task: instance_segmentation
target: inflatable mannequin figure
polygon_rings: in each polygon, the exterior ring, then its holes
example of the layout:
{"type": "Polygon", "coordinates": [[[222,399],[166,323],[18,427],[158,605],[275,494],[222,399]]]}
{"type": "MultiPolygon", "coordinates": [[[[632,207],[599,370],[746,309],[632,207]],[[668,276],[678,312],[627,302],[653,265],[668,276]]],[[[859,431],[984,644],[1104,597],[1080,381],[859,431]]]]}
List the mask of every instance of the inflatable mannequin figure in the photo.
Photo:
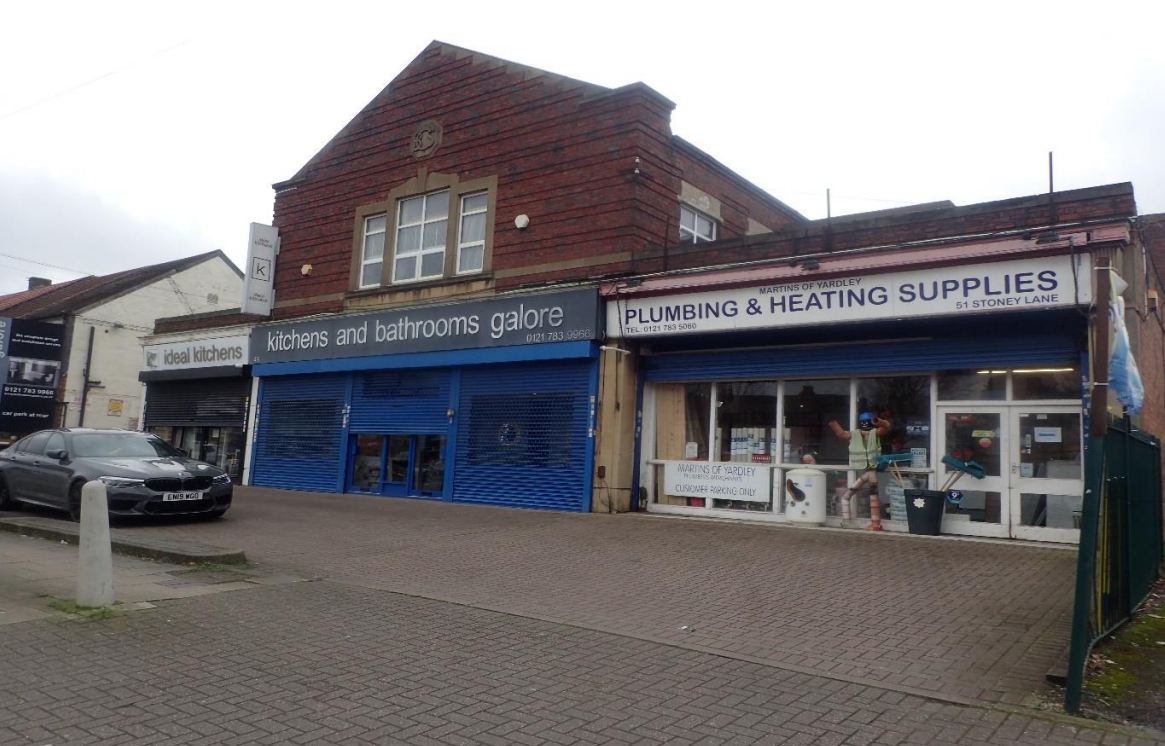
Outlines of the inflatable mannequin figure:
{"type": "Polygon", "coordinates": [[[856,433],[843,429],[837,421],[833,420],[828,423],[830,428],[837,437],[849,442],[849,467],[859,472],[858,478],[847,490],[844,499],[848,501],[864,486],[870,485],[870,502],[871,522],[868,530],[877,531],[883,530],[881,523],[881,506],[878,496],[876,467],[878,457],[882,455],[881,440],[891,432],[892,425],[889,421],[880,418],[872,412],[864,412],[859,415],[856,433]]]}

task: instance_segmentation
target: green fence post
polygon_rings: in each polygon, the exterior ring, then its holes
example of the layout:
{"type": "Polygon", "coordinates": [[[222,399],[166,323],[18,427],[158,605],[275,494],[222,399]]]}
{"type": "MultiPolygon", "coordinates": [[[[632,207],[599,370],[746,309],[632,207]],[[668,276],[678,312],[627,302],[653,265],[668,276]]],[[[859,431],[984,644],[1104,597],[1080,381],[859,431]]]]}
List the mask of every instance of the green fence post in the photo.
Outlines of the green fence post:
{"type": "Polygon", "coordinates": [[[1091,618],[1093,585],[1095,576],[1096,545],[1104,471],[1104,459],[1105,437],[1089,435],[1085,465],[1085,485],[1078,557],[1074,608],[1065,699],[1065,708],[1069,713],[1078,714],[1080,707],[1086,660],[1092,644],[1091,618]]]}

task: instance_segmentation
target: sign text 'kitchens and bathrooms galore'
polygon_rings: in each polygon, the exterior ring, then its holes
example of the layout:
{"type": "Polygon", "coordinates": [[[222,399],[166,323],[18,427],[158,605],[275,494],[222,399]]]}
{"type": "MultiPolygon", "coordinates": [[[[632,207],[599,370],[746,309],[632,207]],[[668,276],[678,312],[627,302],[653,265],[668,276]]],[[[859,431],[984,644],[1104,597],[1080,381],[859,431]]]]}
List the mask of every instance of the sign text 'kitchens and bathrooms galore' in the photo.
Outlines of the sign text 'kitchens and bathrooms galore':
{"type": "Polygon", "coordinates": [[[757,287],[642,298],[629,298],[607,303],[607,332],[610,337],[637,337],[667,334],[794,326],[821,323],[978,313],[985,311],[1052,308],[1091,302],[1092,296],[1090,266],[1087,255],[1079,255],[1074,270],[1069,255],[856,277],[805,279],[757,287]]]}
{"type": "Polygon", "coordinates": [[[270,363],[437,351],[590,340],[599,339],[602,333],[597,291],[592,289],[533,295],[527,295],[364,314],[343,315],[256,327],[252,332],[251,344],[252,363],[270,363]]]}

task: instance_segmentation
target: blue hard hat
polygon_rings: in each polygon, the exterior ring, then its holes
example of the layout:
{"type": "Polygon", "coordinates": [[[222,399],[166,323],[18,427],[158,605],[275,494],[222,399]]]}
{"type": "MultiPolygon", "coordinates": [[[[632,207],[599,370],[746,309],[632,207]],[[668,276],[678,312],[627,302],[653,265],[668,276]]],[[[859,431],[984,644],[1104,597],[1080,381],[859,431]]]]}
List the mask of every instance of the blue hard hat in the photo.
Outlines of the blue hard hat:
{"type": "Polygon", "coordinates": [[[870,412],[862,412],[858,417],[858,422],[873,422],[875,419],[874,414],[870,412]]]}

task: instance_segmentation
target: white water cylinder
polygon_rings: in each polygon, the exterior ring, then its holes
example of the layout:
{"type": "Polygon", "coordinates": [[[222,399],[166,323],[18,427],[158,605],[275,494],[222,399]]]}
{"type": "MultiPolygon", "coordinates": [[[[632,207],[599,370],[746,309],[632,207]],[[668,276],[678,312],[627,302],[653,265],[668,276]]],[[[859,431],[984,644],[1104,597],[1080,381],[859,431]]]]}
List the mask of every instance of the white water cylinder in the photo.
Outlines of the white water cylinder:
{"type": "Polygon", "coordinates": [[[826,473],[820,470],[807,468],[799,468],[786,471],[783,488],[786,516],[793,522],[816,525],[824,524],[827,512],[826,501],[826,473]]]}

